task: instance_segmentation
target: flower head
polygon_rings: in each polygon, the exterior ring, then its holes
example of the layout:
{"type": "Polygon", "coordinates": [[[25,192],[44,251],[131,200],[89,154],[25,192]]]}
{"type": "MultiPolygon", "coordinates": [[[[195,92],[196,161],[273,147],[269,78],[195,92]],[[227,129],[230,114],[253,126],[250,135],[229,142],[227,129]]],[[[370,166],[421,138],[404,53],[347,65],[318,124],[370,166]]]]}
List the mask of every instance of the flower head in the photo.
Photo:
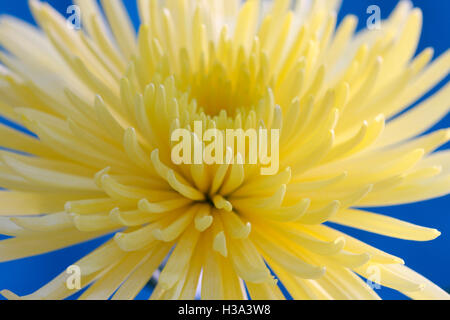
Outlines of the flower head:
{"type": "MultiPolygon", "coordinates": [[[[440,232],[356,208],[364,208],[412,202],[444,195],[450,190],[449,151],[431,153],[449,139],[448,129],[417,137],[447,113],[450,89],[448,85],[410,111],[386,123],[434,87],[449,72],[450,58],[448,51],[431,63],[433,51],[428,48],[414,57],[421,30],[421,12],[403,0],[379,30],[365,30],[354,35],[356,18],[348,15],[336,28],[336,0],[299,1],[277,0],[269,4],[254,0],[216,0],[138,1],[142,24],[136,36],[121,1],[102,0],[106,20],[94,0],[75,0],[82,13],[83,30],[70,29],[64,18],[47,4],[32,0],[31,7],[39,29],[7,16],[0,21],[0,44],[8,51],[1,53],[0,113],[26,127],[39,138],[29,136],[2,125],[0,145],[22,153],[0,152],[0,185],[10,190],[1,193],[0,232],[14,237],[0,242],[1,262],[51,251],[111,233],[114,237],[76,263],[81,271],[81,288],[92,284],[81,297],[87,299],[133,299],[160,267],[161,271],[152,299],[193,299],[200,280],[202,299],[247,299],[246,286],[251,299],[283,299],[274,273],[294,299],[378,299],[376,292],[358,275],[369,279],[374,269],[381,275],[374,280],[418,299],[449,298],[445,292],[404,265],[404,261],[323,224],[328,221],[398,238],[421,241],[436,239],[440,232]],[[226,143],[223,152],[228,160],[223,163],[174,163],[172,133],[178,129],[187,129],[192,143],[206,148],[212,144],[199,134],[196,124],[202,132],[211,128],[223,133],[228,129],[257,130],[280,130],[279,141],[267,140],[263,148],[279,153],[279,170],[273,175],[261,174],[262,163],[249,163],[250,146],[241,151],[226,143]]],[[[67,273],[62,274],[26,298],[63,299],[75,293],[66,286],[67,273]]],[[[17,298],[12,292],[2,291],[7,298],[17,298]]]]}

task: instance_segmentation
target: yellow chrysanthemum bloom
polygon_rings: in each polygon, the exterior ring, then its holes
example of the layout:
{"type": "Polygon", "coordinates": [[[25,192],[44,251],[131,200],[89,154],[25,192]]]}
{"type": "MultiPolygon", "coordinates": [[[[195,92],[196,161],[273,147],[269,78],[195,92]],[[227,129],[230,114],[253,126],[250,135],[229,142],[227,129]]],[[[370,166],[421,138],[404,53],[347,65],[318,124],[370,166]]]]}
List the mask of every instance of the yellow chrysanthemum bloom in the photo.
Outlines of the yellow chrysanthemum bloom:
{"type": "MultiPolygon", "coordinates": [[[[139,7],[142,23],[137,38],[121,1],[103,0],[104,20],[95,0],[75,0],[82,12],[83,30],[70,29],[65,19],[47,4],[32,0],[31,8],[41,30],[6,16],[0,22],[0,44],[8,51],[1,53],[0,113],[34,131],[39,140],[1,125],[1,146],[27,153],[0,152],[0,185],[10,191],[0,193],[0,233],[14,237],[0,242],[0,262],[44,253],[111,233],[115,237],[76,263],[81,271],[81,287],[91,286],[80,296],[84,299],[133,299],[160,266],[161,270],[152,299],[194,299],[200,281],[202,299],[284,299],[270,268],[295,299],[378,299],[378,295],[360,276],[370,279],[374,269],[379,275],[371,279],[416,299],[448,299],[450,295],[405,266],[402,260],[322,224],[327,221],[403,239],[424,241],[436,238],[440,232],[355,208],[361,208],[406,203],[444,195],[450,190],[449,151],[431,153],[450,139],[448,129],[415,138],[448,112],[450,93],[449,84],[417,107],[385,124],[385,120],[399,113],[431,89],[449,73],[450,57],[449,51],[432,62],[431,48],[414,57],[421,29],[421,11],[402,1],[379,30],[365,30],[355,35],[356,18],[348,15],[336,29],[337,0],[298,1],[280,0],[272,2],[228,0],[139,0],[139,7]],[[278,174],[262,176],[259,164],[173,164],[171,134],[177,128],[189,129],[195,142],[194,121],[201,121],[204,129],[281,129],[278,174]]],[[[66,285],[66,272],[24,299],[63,299],[75,293],[66,285]]],[[[18,298],[12,292],[2,291],[7,298],[18,298]]]]}

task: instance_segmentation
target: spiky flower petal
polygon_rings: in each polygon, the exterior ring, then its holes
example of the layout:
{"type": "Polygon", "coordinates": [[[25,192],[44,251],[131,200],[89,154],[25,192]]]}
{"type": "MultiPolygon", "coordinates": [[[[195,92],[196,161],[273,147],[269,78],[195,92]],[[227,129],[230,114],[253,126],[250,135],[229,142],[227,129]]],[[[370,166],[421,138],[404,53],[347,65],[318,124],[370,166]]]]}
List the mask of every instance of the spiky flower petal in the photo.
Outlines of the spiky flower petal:
{"type": "MultiPolygon", "coordinates": [[[[152,299],[194,299],[200,278],[202,299],[247,299],[243,283],[253,299],[284,299],[268,265],[295,299],[377,299],[379,295],[358,276],[369,278],[374,270],[380,274],[375,280],[416,299],[448,299],[448,294],[403,265],[403,260],[361,242],[322,223],[328,221],[402,239],[424,241],[436,238],[440,232],[357,208],[407,203],[447,194],[450,188],[449,151],[432,152],[450,139],[448,129],[417,137],[448,112],[450,89],[448,84],[422,104],[389,122],[385,122],[420,98],[449,73],[450,57],[448,51],[432,62],[431,48],[414,57],[421,29],[421,11],[402,1],[380,29],[354,34],[357,19],[348,15],[336,29],[336,0],[299,1],[277,0],[270,7],[255,0],[216,0],[138,1],[142,23],[137,38],[121,1],[103,0],[104,20],[95,1],[76,0],[83,14],[83,31],[72,30],[58,13],[47,4],[32,0],[31,7],[40,30],[8,16],[0,21],[0,43],[8,52],[1,52],[0,113],[35,133],[39,139],[0,125],[1,146],[24,153],[0,152],[0,185],[11,191],[0,193],[0,233],[14,237],[0,242],[0,261],[7,261],[51,251],[114,232],[113,238],[74,264],[80,267],[83,287],[93,283],[83,294],[81,299],[133,299],[159,267],[161,271],[152,299]],[[276,175],[261,175],[260,164],[243,164],[242,155],[229,148],[225,152],[238,161],[221,164],[174,164],[171,158],[171,133],[178,128],[189,129],[195,142],[202,144],[194,123],[201,123],[201,129],[280,129],[280,169],[276,175]]],[[[66,286],[67,272],[25,298],[63,299],[75,293],[66,286]]],[[[7,298],[17,298],[12,292],[2,291],[7,298]]]]}

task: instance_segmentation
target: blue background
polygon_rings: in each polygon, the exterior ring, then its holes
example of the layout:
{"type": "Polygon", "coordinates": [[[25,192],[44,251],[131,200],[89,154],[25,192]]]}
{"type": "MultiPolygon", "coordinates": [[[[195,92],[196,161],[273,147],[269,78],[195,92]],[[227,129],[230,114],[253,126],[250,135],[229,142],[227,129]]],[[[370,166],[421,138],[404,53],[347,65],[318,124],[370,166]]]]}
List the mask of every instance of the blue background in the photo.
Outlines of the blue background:
{"type": "MultiPolygon", "coordinates": [[[[377,208],[374,211],[402,219],[417,224],[439,229],[443,233],[438,239],[428,242],[416,242],[393,239],[350,228],[333,226],[361,240],[381,249],[403,258],[408,266],[420,273],[443,288],[450,290],[450,278],[449,274],[450,260],[449,250],[450,240],[450,218],[449,214],[450,196],[446,196],[441,198],[407,205],[377,208]]],[[[100,245],[106,238],[92,241],[54,252],[38,256],[0,264],[0,290],[6,288],[20,295],[29,294],[45,284],[58,274],[64,271],[66,267],[100,245]]],[[[412,0],[413,4],[423,10],[424,24],[418,52],[428,47],[435,47],[435,57],[448,50],[450,23],[448,16],[450,9],[450,0],[412,0]]],[[[339,21],[347,14],[351,13],[359,17],[359,29],[364,28],[368,15],[365,11],[369,5],[378,5],[381,9],[382,19],[386,18],[399,1],[393,0],[344,0],[341,10],[338,16],[339,21]]],[[[16,0],[14,1],[0,1],[0,14],[7,14],[15,16],[33,23],[32,17],[28,8],[28,0],[16,0]]],[[[383,299],[407,299],[403,295],[393,290],[383,288],[377,291],[383,299]]],[[[139,23],[135,0],[124,0],[136,27],[139,23]]],[[[49,0],[48,2],[64,15],[71,1],[67,0],[49,0]]],[[[431,130],[450,127],[450,118],[448,115],[431,130]]],[[[147,298],[152,290],[148,286],[137,298],[147,298]]],[[[448,81],[448,76],[438,87],[448,81]]],[[[448,148],[447,144],[440,149],[448,148]]],[[[6,122],[1,117],[0,122],[6,122]]]]}

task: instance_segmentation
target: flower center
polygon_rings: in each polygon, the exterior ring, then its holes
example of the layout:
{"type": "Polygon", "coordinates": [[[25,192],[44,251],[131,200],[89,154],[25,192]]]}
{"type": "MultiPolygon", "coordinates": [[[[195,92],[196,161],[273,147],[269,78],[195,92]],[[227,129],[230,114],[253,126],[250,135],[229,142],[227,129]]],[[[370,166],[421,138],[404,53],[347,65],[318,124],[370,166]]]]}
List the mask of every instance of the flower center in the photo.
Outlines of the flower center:
{"type": "Polygon", "coordinates": [[[207,72],[198,73],[194,76],[194,80],[191,84],[191,98],[196,99],[199,106],[203,108],[206,114],[213,116],[218,115],[221,110],[226,110],[230,116],[234,116],[237,109],[246,108],[256,105],[264,97],[265,84],[261,81],[252,81],[249,72],[243,68],[242,72],[226,69],[218,63],[207,72]]]}

